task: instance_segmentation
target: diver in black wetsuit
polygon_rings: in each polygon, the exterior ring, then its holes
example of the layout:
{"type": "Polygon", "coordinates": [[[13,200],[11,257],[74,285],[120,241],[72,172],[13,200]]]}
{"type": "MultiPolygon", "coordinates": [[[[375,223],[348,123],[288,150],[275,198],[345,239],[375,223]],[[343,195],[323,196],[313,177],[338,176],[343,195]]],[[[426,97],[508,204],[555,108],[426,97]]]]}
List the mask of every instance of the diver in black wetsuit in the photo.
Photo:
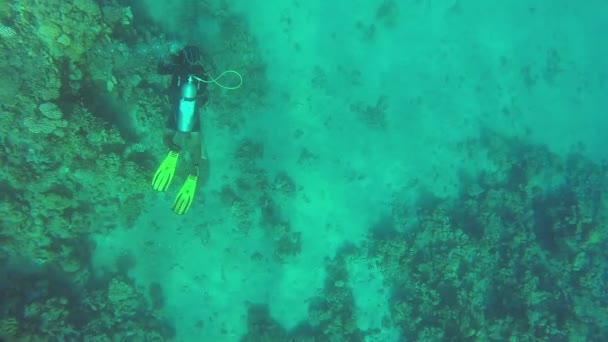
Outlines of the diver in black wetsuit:
{"type": "Polygon", "coordinates": [[[173,207],[174,212],[178,214],[185,214],[189,209],[196,191],[198,178],[200,170],[208,176],[208,161],[201,128],[200,111],[206,104],[208,100],[207,83],[208,76],[204,68],[201,64],[201,55],[199,49],[194,46],[185,46],[179,54],[172,56],[171,63],[161,63],[158,68],[158,74],[172,75],[168,96],[171,108],[168,118],[164,135],[164,141],[169,149],[169,153],[156,171],[152,184],[154,189],[160,191],[165,191],[170,184],[176,169],[178,158],[181,152],[185,152],[187,161],[191,163],[191,172],[178,194],[173,207]]]}

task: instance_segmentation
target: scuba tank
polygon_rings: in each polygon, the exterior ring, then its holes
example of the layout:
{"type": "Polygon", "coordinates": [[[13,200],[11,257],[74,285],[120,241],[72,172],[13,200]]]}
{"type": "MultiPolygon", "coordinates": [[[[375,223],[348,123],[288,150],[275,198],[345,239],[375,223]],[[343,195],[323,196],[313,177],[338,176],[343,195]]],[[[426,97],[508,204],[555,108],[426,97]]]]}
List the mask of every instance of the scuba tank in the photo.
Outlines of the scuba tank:
{"type": "Polygon", "coordinates": [[[184,132],[191,132],[194,126],[196,115],[196,97],[198,88],[197,84],[195,84],[192,76],[188,76],[187,81],[181,86],[181,94],[176,119],[177,130],[184,132]]]}

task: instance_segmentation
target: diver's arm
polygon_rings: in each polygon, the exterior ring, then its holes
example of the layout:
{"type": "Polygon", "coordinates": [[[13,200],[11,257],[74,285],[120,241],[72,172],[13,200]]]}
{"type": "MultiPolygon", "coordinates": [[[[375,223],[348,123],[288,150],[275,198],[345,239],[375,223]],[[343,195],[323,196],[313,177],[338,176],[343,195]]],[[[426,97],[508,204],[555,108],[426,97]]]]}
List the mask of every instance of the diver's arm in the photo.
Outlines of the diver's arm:
{"type": "Polygon", "coordinates": [[[203,110],[206,108],[208,102],[209,96],[208,92],[205,88],[202,92],[197,95],[197,102],[199,107],[203,110]]]}
{"type": "Polygon", "coordinates": [[[168,75],[173,74],[177,71],[178,67],[178,65],[174,64],[160,62],[157,67],[157,73],[161,75],[168,75]]]}
{"type": "Polygon", "coordinates": [[[204,80],[209,80],[209,77],[207,73],[203,67],[199,64],[195,64],[195,65],[190,66],[188,72],[193,75],[197,78],[204,80]]]}

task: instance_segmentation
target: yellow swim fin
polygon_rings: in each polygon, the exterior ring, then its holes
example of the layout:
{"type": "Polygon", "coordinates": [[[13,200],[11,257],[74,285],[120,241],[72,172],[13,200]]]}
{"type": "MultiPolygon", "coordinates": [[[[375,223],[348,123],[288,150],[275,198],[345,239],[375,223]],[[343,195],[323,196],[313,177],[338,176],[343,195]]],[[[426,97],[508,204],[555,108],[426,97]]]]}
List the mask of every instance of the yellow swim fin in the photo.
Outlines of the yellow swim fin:
{"type": "Polygon", "coordinates": [[[184,184],[179,191],[172,208],[175,213],[179,215],[183,215],[188,211],[193,201],[197,183],[199,173],[198,166],[196,166],[187,178],[184,184]]]}
{"type": "Polygon", "coordinates": [[[155,190],[160,191],[166,191],[170,184],[173,178],[175,172],[177,161],[179,156],[179,152],[174,151],[170,150],[168,154],[160,165],[155,174],[152,181],[152,185],[155,190]]]}

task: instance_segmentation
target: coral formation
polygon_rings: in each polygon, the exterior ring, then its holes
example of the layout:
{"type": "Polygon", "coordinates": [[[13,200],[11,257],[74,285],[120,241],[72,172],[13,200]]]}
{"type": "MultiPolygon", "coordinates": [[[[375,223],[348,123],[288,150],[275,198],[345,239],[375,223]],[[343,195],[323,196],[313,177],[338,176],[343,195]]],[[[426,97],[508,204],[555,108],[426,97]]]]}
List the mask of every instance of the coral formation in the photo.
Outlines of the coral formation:
{"type": "Polygon", "coordinates": [[[556,341],[601,340],[608,331],[603,315],[603,281],[601,277],[608,269],[601,261],[607,256],[602,246],[606,241],[606,198],[608,179],[605,165],[594,164],[576,152],[562,159],[546,149],[486,131],[481,139],[495,167],[475,176],[463,176],[461,195],[455,198],[419,198],[415,218],[396,193],[391,215],[379,219],[370,229],[369,239],[361,246],[345,246],[326,266],[327,277],[322,293],[310,302],[307,320],[291,331],[284,330],[258,306],[249,310],[249,336],[271,336],[280,340],[306,341],[312,339],[362,341],[367,339],[380,340],[460,341],[529,339],[539,341],[556,341]],[[391,290],[385,296],[390,311],[381,317],[381,329],[362,330],[358,327],[349,271],[350,266],[362,262],[381,272],[385,289],[391,290]],[[394,330],[400,337],[385,334],[394,330]]]}
{"type": "Polygon", "coordinates": [[[5,318],[0,320],[0,338],[8,339],[10,338],[14,338],[17,332],[18,328],[18,321],[13,317],[8,317],[10,318],[5,318]]]}
{"type": "Polygon", "coordinates": [[[128,284],[122,281],[114,279],[110,283],[108,289],[108,301],[113,310],[115,318],[118,322],[135,314],[140,303],[137,297],[135,290],[128,284]]]}
{"type": "Polygon", "coordinates": [[[588,306],[588,312],[599,312],[600,307],[589,303],[602,301],[596,295],[599,284],[583,280],[606,271],[601,264],[587,264],[584,260],[591,260],[605,253],[594,244],[587,242],[592,232],[605,226],[605,218],[597,205],[597,199],[604,196],[608,180],[603,166],[591,164],[576,154],[563,161],[544,149],[488,134],[490,155],[499,166],[493,174],[483,174],[474,182],[464,188],[460,197],[452,200],[439,200],[420,208],[418,215],[419,226],[412,231],[398,232],[392,219],[374,230],[368,257],[376,260],[393,292],[391,300],[391,320],[409,340],[441,340],[446,338],[506,340],[520,336],[529,336],[537,340],[577,340],[598,338],[607,330],[603,322],[597,320],[591,328],[588,320],[583,319],[578,309],[583,301],[588,306]],[[589,200],[589,195],[594,193],[594,200],[589,200]]]}
{"type": "MultiPolygon", "coordinates": [[[[5,265],[9,276],[2,280],[33,282],[32,277],[47,277],[47,281],[38,281],[34,288],[10,288],[2,293],[2,336],[36,339],[72,340],[107,334],[113,338],[133,334],[156,336],[156,341],[168,336],[161,322],[154,328],[137,330],[135,321],[140,320],[143,326],[160,322],[157,318],[142,316],[146,311],[145,297],[123,283],[111,282],[103,305],[93,309],[85,305],[85,298],[94,296],[94,282],[87,259],[91,252],[88,235],[113,229],[118,224],[130,225],[140,211],[142,195],[147,183],[142,177],[146,163],[145,150],[123,159],[123,152],[133,149],[127,141],[129,132],[119,130],[116,123],[106,116],[103,108],[88,99],[96,91],[88,66],[96,56],[93,52],[102,48],[112,33],[129,25],[132,14],[129,8],[108,1],[102,6],[93,0],[80,0],[72,3],[51,4],[47,2],[29,1],[12,4],[5,9],[2,3],[3,17],[7,19],[0,27],[2,34],[0,54],[5,62],[0,67],[4,77],[0,83],[1,119],[5,131],[0,142],[2,168],[0,234],[2,249],[9,261],[28,260],[25,267],[19,262],[5,265]],[[113,323],[99,324],[98,316],[116,320],[130,319],[133,325],[122,330],[113,323]],[[70,289],[83,296],[65,295],[55,282],[67,280],[80,289],[70,289]],[[130,298],[120,291],[121,287],[131,289],[130,298]],[[14,316],[3,316],[9,306],[14,316]],[[118,212],[124,221],[116,221],[118,212]]],[[[160,103],[151,93],[149,103],[160,103]]],[[[132,56],[122,56],[123,60],[130,60],[132,56]]]]}

